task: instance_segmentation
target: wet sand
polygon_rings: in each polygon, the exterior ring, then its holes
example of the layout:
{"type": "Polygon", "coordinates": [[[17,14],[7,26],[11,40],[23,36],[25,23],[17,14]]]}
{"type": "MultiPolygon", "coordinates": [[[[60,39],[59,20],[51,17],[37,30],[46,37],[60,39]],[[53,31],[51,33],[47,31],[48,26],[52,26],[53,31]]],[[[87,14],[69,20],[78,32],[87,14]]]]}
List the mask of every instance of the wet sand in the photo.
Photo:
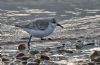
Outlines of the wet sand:
{"type": "MultiPolygon", "coordinates": [[[[58,46],[62,44],[67,44],[66,49],[70,49],[74,51],[73,55],[68,53],[63,55],[66,59],[67,56],[67,59],[59,60],[61,59],[57,60],[57,59],[51,61],[55,61],[53,62],[60,64],[58,65],[63,64],[68,65],[69,62],[69,65],[73,65],[76,63],[72,64],[71,63],[76,61],[77,62],[81,60],[84,60],[86,62],[90,62],[90,58],[89,57],[91,53],[95,50],[99,50],[100,52],[100,23],[99,25],[100,21],[100,15],[95,15],[97,16],[87,16],[83,18],[73,19],[67,20],[63,20],[63,21],[59,23],[63,25],[61,26],[64,26],[64,29],[62,29],[58,27],[57,26],[56,30],[49,36],[45,38],[51,38],[54,40],[47,40],[41,41],[40,39],[36,38],[33,37],[32,40],[31,45],[32,43],[32,47],[35,47],[41,49],[48,47],[54,47],[58,46]],[[89,46],[85,46],[80,49],[77,50],[82,52],[75,52],[77,51],[74,46],[74,45],[78,39],[79,40],[80,40],[85,43],[89,43],[91,42],[95,43],[95,45],[89,46]]],[[[27,43],[29,36],[29,34],[24,31],[23,30],[12,25],[0,24],[0,45],[2,48],[0,49],[0,53],[3,54],[15,54],[15,53],[17,50],[17,46],[22,43],[28,44],[27,43]]]]}

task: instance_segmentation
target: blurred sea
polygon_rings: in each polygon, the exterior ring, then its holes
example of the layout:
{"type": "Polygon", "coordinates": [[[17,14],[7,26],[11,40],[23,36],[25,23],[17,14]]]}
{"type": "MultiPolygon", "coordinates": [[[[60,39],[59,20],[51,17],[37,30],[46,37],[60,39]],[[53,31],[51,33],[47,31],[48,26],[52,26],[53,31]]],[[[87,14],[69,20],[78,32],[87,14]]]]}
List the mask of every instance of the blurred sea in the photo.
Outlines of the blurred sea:
{"type": "Polygon", "coordinates": [[[16,2],[16,1],[14,2],[13,0],[9,1],[5,1],[7,0],[3,1],[0,1],[0,23],[11,25],[17,22],[24,22],[31,21],[35,18],[42,17],[55,17],[59,22],[65,20],[74,19],[83,17],[88,16],[92,16],[99,15],[100,13],[100,9],[96,8],[91,8],[84,5],[84,6],[81,5],[80,7],[79,4],[67,2],[64,3],[64,1],[59,3],[60,2],[55,2],[55,1],[51,3],[49,2],[43,2],[42,4],[42,0],[41,1],[39,0],[41,2],[38,2],[34,0],[30,1],[31,2],[25,1],[20,0],[22,1],[20,2],[21,1],[16,2]],[[35,3],[36,2],[38,3],[35,3]]]}

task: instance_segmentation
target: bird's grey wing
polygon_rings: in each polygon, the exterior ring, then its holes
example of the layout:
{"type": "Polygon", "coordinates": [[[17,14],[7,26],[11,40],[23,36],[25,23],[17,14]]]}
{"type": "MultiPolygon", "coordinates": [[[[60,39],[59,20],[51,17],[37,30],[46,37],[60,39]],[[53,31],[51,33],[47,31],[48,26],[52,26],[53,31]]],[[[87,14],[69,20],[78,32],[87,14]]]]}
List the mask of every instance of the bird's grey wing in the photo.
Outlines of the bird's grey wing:
{"type": "Polygon", "coordinates": [[[49,21],[48,23],[49,20],[44,20],[46,19],[42,20],[36,20],[28,24],[20,26],[21,28],[25,28],[37,30],[43,30],[47,29],[47,28],[49,24],[49,21]]]}
{"type": "Polygon", "coordinates": [[[47,28],[49,24],[48,20],[38,20],[34,22],[33,21],[33,25],[39,30],[43,30],[47,29],[47,28]]]}
{"type": "Polygon", "coordinates": [[[33,24],[31,23],[21,26],[24,28],[33,29],[34,28],[35,30],[35,26],[31,25],[33,24]]]}

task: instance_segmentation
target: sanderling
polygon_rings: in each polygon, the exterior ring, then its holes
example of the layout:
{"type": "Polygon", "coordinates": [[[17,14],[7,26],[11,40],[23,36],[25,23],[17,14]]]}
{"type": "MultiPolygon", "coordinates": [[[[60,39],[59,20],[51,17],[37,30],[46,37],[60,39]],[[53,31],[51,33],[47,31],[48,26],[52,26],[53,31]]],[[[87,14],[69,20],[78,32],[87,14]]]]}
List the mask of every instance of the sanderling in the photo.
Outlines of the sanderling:
{"type": "Polygon", "coordinates": [[[56,27],[56,26],[60,26],[62,28],[64,27],[62,26],[61,25],[57,23],[55,18],[48,17],[46,18],[37,18],[33,20],[34,21],[30,23],[25,25],[15,25],[16,27],[20,27],[21,28],[30,34],[30,37],[28,43],[28,49],[30,49],[30,43],[32,36],[39,38],[41,38],[42,41],[44,36],[45,37],[49,35],[53,32],[56,27]]]}

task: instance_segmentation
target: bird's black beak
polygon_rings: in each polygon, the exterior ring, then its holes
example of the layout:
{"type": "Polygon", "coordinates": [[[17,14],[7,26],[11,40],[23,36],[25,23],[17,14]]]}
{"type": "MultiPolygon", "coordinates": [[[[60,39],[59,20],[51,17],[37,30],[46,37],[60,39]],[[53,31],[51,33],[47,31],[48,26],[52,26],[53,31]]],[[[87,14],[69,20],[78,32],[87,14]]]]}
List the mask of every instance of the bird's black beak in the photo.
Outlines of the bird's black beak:
{"type": "Polygon", "coordinates": [[[64,28],[63,26],[57,23],[57,26],[61,26],[59,27],[64,28]]]}

